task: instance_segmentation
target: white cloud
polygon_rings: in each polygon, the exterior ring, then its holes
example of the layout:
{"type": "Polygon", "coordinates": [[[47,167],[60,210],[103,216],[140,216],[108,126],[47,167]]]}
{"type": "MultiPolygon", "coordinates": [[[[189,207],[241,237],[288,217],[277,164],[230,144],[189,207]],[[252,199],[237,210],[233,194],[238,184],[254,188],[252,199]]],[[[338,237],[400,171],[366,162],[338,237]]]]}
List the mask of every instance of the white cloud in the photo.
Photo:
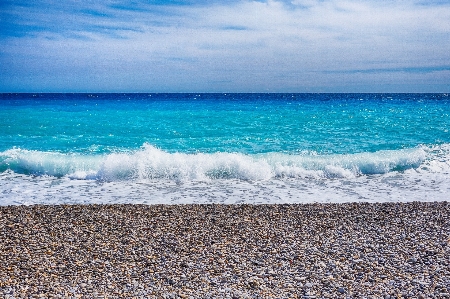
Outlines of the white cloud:
{"type": "Polygon", "coordinates": [[[98,16],[95,12],[73,16],[66,31],[40,31],[34,33],[37,37],[22,37],[8,40],[2,56],[14,60],[7,68],[12,72],[23,63],[25,57],[34,57],[34,66],[27,74],[31,78],[50,73],[45,71],[52,66],[55,80],[68,88],[76,81],[75,88],[95,86],[100,89],[121,88],[133,91],[331,91],[349,83],[348,92],[366,85],[369,90],[381,84],[402,80],[405,90],[417,84],[418,78],[442,88],[448,87],[449,76],[446,70],[413,75],[393,71],[385,73],[379,70],[441,66],[450,66],[450,5],[417,5],[409,1],[328,1],[298,0],[293,2],[270,1],[265,2],[243,1],[226,4],[157,7],[142,5],[139,10],[119,10],[112,8],[94,8],[111,17],[98,16]],[[378,72],[360,73],[350,71],[378,69],[378,72]]]}

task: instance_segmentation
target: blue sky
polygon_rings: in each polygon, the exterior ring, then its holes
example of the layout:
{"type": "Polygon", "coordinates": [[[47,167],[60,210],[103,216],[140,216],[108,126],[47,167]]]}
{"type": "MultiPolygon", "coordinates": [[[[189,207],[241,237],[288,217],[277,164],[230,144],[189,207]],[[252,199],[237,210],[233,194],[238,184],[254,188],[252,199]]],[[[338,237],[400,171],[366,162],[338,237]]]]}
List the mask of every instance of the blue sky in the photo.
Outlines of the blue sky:
{"type": "Polygon", "coordinates": [[[446,1],[373,0],[359,1],[353,0],[339,1],[329,0],[231,1],[201,0],[179,1],[111,1],[68,0],[64,1],[38,0],[34,1],[0,0],[0,92],[450,92],[450,3],[446,1]]]}

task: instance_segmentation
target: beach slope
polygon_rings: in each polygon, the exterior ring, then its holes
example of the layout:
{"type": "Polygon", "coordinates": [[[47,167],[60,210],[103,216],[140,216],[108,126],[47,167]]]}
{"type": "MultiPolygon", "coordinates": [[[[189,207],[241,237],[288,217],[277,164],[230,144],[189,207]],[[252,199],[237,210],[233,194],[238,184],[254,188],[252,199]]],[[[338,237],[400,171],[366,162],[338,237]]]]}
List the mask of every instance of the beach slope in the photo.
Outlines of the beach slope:
{"type": "Polygon", "coordinates": [[[446,202],[412,202],[408,203],[377,203],[264,205],[66,205],[0,206],[0,298],[25,298],[33,294],[45,297],[102,298],[286,298],[400,298],[449,298],[450,288],[450,204],[446,202]]]}

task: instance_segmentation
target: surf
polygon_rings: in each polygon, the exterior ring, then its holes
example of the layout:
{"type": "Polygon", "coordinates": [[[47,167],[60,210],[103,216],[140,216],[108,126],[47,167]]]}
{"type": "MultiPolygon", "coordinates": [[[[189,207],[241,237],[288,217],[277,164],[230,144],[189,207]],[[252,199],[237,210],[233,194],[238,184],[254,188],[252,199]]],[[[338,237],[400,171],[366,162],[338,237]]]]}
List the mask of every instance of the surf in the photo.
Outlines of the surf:
{"type": "Polygon", "coordinates": [[[15,148],[0,153],[0,172],[11,171],[15,173],[36,176],[68,177],[69,179],[108,181],[167,179],[177,181],[205,181],[221,179],[235,179],[256,181],[280,178],[324,178],[328,179],[339,178],[348,178],[397,172],[404,172],[410,170],[434,171],[439,168],[443,171],[447,170],[450,148],[448,144],[433,147],[419,146],[414,148],[345,154],[318,154],[314,152],[289,153],[275,152],[256,154],[231,153],[227,152],[205,153],[194,153],[168,152],[149,144],[144,144],[139,150],[102,154],[64,153],[21,149],[15,148]]]}

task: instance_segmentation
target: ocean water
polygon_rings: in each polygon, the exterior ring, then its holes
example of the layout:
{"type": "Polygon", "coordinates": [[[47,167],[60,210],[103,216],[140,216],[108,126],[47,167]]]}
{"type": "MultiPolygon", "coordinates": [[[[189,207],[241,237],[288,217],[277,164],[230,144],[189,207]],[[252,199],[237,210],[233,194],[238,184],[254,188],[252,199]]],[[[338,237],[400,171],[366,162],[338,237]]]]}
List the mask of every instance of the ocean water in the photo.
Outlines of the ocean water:
{"type": "Polygon", "coordinates": [[[442,201],[450,199],[450,99],[447,94],[0,94],[0,205],[32,204],[115,203],[176,204],[191,203],[286,203],[331,202],[442,201]]]}

